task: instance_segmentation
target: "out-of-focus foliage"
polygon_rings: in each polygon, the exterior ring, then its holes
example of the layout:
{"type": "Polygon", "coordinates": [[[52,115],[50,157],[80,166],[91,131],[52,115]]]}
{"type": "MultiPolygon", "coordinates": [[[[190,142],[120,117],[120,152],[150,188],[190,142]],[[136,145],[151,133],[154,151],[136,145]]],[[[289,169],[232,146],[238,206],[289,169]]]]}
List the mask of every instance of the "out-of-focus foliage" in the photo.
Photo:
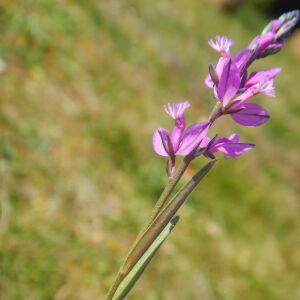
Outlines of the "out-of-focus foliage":
{"type": "Polygon", "coordinates": [[[263,0],[265,1],[257,0],[250,0],[248,1],[240,1],[242,2],[246,2],[249,6],[249,4],[257,8],[262,9],[268,9],[272,8],[272,4],[273,6],[275,2],[279,0],[263,0]]]}
{"type": "MultiPolygon", "coordinates": [[[[172,100],[189,99],[193,108],[189,110],[189,121],[204,119],[213,107],[214,101],[203,83],[208,63],[216,61],[217,55],[207,47],[207,40],[217,34],[226,34],[238,41],[235,49],[246,46],[249,40],[264,27],[266,20],[255,11],[242,9],[232,14],[225,14],[208,1],[180,0],[143,1],[139,0],[115,1],[57,1],[43,0],[13,1],[3,0],[0,5],[0,51],[2,72],[0,76],[0,196],[1,200],[0,249],[0,299],[102,299],[131,243],[166,182],[164,160],[154,155],[151,148],[151,135],[156,127],[169,126],[171,121],[162,112],[162,104],[172,100]]],[[[298,88],[300,75],[299,32],[294,35],[281,53],[258,63],[256,68],[282,66],[283,70],[276,82],[277,100],[261,99],[273,116],[264,127],[252,129],[238,127],[227,117],[216,124],[215,130],[222,134],[240,133],[244,141],[257,143],[256,148],[236,161],[220,161],[181,211],[181,220],[169,239],[128,299],[197,299],[294,300],[300,298],[300,213],[299,194],[300,162],[299,155],[300,105],[298,88]]],[[[189,175],[204,162],[197,161],[189,175]]]]}

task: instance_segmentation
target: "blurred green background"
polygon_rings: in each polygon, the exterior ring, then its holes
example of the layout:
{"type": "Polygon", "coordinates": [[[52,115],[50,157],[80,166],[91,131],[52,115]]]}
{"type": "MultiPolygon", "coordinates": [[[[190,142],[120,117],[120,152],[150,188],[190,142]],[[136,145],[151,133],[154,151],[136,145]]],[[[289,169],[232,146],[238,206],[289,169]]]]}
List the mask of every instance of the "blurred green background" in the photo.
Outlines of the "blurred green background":
{"type": "MultiPolygon", "coordinates": [[[[162,111],[162,103],[187,99],[193,104],[187,112],[188,123],[205,119],[214,105],[210,92],[203,83],[208,63],[217,61],[217,54],[207,46],[207,40],[218,34],[225,34],[236,40],[234,51],[246,46],[253,36],[261,31],[274,13],[275,1],[259,1],[207,0],[162,0],[158,1],[126,0],[97,1],[39,0],[14,1],[2,0],[0,4],[0,197],[1,201],[0,246],[0,299],[103,299],[124,256],[167,181],[165,174],[165,160],[153,153],[151,146],[152,133],[158,127],[170,127],[172,122],[162,111]]],[[[276,81],[277,99],[257,98],[271,113],[272,118],[265,126],[258,128],[243,128],[235,125],[228,117],[216,123],[215,131],[225,136],[238,131],[243,141],[257,144],[257,148],[235,161],[221,159],[180,212],[181,220],[128,299],[279,300],[300,300],[300,138],[300,101],[299,94],[300,32],[298,28],[279,54],[256,63],[255,68],[260,69],[280,66],[284,69],[276,81]]],[[[202,165],[204,161],[200,160],[193,164],[190,174],[202,165]]]]}

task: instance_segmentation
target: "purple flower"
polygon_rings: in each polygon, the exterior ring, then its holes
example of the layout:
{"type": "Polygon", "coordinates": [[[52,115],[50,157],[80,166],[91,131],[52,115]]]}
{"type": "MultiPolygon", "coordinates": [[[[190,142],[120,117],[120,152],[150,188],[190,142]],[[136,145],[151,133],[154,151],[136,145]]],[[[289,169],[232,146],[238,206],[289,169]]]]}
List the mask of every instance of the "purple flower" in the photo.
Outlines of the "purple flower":
{"type": "MultiPolygon", "coordinates": [[[[244,104],[251,98],[258,94],[262,93],[273,98],[275,96],[274,79],[280,72],[282,68],[274,68],[257,72],[253,72],[249,75],[245,71],[242,75],[241,72],[250,56],[251,52],[242,50],[233,61],[229,56],[225,57],[221,57],[215,70],[212,65],[210,68],[210,79],[206,81],[210,87],[213,83],[214,94],[216,99],[221,102],[224,109],[224,113],[229,113],[236,112],[244,108],[244,104]]],[[[253,124],[247,126],[254,126],[253,124]]],[[[257,122],[261,124],[263,123],[257,122]]]]}
{"type": "Polygon", "coordinates": [[[238,52],[232,59],[229,49],[233,44],[234,46],[234,41],[226,37],[216,36],[216,43],[211,40],[209,41],[209,45],[214,49],[220,52],[221,56],[216,66],[210,65],[210,73],[205,79],[205,83],[209,88],[213,88],[214,86],[218,84],[219,80],[222,75],[225,65],[226,67],[230,61],[232,67],[230,68],[234,68],[240,76],[242,78],[246,67],[253,54],[253,50],[249,49],[245,49],[238,52]]]}
{"type": "Polygon", "coordinates": [[[233,134],[228,138],[223,137],[218,139],[216,137],[212,140],[208,137],[204,138],[202,142],[200,146],[200,147],[205,149],[204,154],[204,155],[209,157],[211,158],[215,158],[214,153],[219,152],[223,153],[225,160],[229,157],[231,157],[235,159],[241,155],[252,149],[255,145],[254,144],[242,143],[239,142],[240,137],[236,134],[233,134]]]}
{"type": "Polygon", "coordinates": [[[273,97],[275,96],[274,79],[282,69],[276,68],[268,70],[257,72],[252,72],[248,77],[246,73],[243,79],[240,75],[239,69],[235,63],[229,58],[228,58],[222,67],[224,68],[220,72],[220,77],[218,77],[218,81],[214,88],[216,99],[221,102],[223,107],[226,109],[228,114],[232,110],[236,110],[241,108],[249,99],[258,94],[262,93],[268,96],[273,97]]]}
{"type": "MultiPolygon", "coordinates": [[[[274,98],[275,94],[273,80],[281,70],[281,68],[275,68],[252,73],[248,75],[245,69],[253,54],[253,50],[246,49],[241,51],[232,59],[228,51],[227,56],[221,56],[215,69],[211,64],[209,69],[210,74],[205,81],[208,86],[214,89],[214,94],[216,99],[221,102],[224,108],[228,107],[233,103],[240,101],[240,106],[258,93],[263,93],[274,98]]],[[[229,48],[227,47],[223,46],[225,48],[229,48]]]]}
{"type": "Polygon", "coordinates": [[[174,120],[174,125],[172,130],[170,133],[167,129],[161,128],[156,130],[153,136],[152,143],[154,151],[158,154],[162,156],[169,157],[171,161],[171,166],[169,170],[169,175],[172,175],[175,165],[175,161],[176,155],[186,156],[193,152],[199,145],[204,137],[206,136],[209,126],[209,122],[203,122],[195,123],[191,125],[186,129],[186,124],[184,114],[185,109],[187,109],[191,104],[187,101],[171,104],[164,106],[166,113],[171,116],[174,120]]]}
{"type": "Polygon", "coordinates": [[[210,70],[214,70],[215,74],[213,76],[212,72],[206,77],[205,82],[208,87],[213,88],[214,84],[216,84],[216,82],[220,76],[225,64],[229,61],[228,60],[231,56],[230,51],[230,47],[234,45],[234,40],[230,39],[229,38],[225,36],[221,36],[217,35],[215,41],[212,40],[212,39],[208,41],[208,44],[215,50],[220,53],[221,56],[218,62],[216,67],[211,66],[210,70]],[[214,77],[217,78],[217,79],[214,79],[214,77]]]}

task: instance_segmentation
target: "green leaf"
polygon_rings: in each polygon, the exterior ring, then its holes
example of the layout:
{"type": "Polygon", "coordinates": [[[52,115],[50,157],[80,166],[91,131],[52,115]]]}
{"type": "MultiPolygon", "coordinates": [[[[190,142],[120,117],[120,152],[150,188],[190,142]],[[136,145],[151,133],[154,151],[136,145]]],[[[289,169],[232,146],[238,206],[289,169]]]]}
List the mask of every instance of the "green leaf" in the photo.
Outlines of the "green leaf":
{"type": "Polygon", "coordinates": [[[114,295],[113,300],[117,300],[124,299],[125,297],[133,287],[136,282],[142,274],[145,269],[159,248],[164,241],[168,236],[179,220],[179,216],[174,216],[171,220],[162,231],[146,251],[126,277],[122,281],[114,295]]]}

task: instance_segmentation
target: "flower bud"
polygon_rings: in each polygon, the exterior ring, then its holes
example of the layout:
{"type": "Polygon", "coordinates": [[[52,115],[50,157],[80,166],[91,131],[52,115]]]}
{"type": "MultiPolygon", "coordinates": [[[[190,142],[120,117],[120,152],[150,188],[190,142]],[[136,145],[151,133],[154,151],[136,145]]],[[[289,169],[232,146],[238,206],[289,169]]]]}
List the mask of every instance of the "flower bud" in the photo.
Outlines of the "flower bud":
{"type": "Polygon", "coordinates": [[[287,37],[291,32],[291,31],[295,26],[298,23],[300,15],[299,10],[294,10],[280,16],[279,21],[281,22],[281,26],[279,28],[276,33],[276,40],[278,40],[287,37]]]}

